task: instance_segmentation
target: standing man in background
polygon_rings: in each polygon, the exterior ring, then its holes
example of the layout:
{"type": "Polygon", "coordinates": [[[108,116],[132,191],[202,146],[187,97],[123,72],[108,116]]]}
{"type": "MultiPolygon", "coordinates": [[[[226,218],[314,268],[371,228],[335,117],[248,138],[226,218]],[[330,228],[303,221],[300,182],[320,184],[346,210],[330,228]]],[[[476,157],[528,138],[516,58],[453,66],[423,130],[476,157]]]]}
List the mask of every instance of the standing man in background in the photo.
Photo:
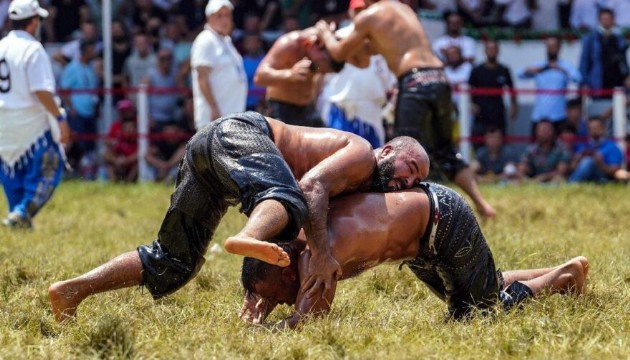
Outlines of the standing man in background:
{"type": "MultiPolygon", "coordinates": [[[[486,57],[486,62],[474,67],[470,75],[469,84],[472,89],[478,89],[489,88],[487,89],[499,88],[513,90],[514,88],[510,69],[506,66],[498,62],[499,44],[496,40],[487,40],[484,45],[486,57]]],[[[506,109],[502,94],[476,94],[472,96],[474,119],[473,127],[471,132],[473,137],[480,140],[489,129],[499,129],[502,134],[507,134],[506,113],[506,109]]],[[[509,118],[513,121],[517,120],[518,108],[516,93],[512,91],[510,97],[509,118]]],[[[483,144],[479,143],[475,144],[475,149],[483,144]]]]}
{"type": "Polygon", "coordinates": [[[537,92],[533,110],[531,117],[532,124],[531,131],[532,136],[535,136],[536,132],[537,123],[544,119],[551,121],[554,126],[556,135],[562,125],[566,120],[566,108],[567,96],[565,92],[570,82],[580,83],[582,78],[578,70],[569,62],[559,58],[561,46],[561,39],[556,36],[551,36],[545,39],[545,43],[547,59],[531,66],[525,68],[518,72],[519,79],[534,79],[538,92],[537,92]]]}
{"type": "Polygon", "coordinates": [[[245,111],[247,92],[247,81],[242,58],[235,48],[229,35],[233,27],[233,20],[232,16],[233,6],[229,0],[210,0],[205,9],[207,23],[204,29],[194,40],[191,51],[192,85],[195,115],[195,126],[197,130],[208,124],[213,120],[230,113],[245,111]]]}
{"type": "Polygon", "coordinates": [[[8,10],[13,29],[0,43],[0,112],[2,116],[0,123],[0,177],[9,205],[9,214],[2,222],[5,226],[17,228],[31,228],[31,220],[49,199],[62,178],[64,162],[60,143],[66,143],[69,137],[69,130],[65,115],[54,100],[55,82],[49,57],[37,38],[41,25],[41,18],[48,17],[48,12],[39,6],[37,0],[15,0],[10,3],[8,10]]]}
{"type": "MultiPolygon", "coordinates": [[[[323,116],[326,120],[329,127],[354,133],[368,140],[374,148],[381,147],[385,142],[385,130],[383,124],[383,108],[387,102],[388,94],[396,88],[397,82],[396,78],[388,68],[386,61],[381,55],[370,56],[368,68],[360,68],[351,64],[345,64],[341,71],[332,75],[322,91],[325,95],[328,106],[324,106],[323,116]]],[[[349,6],[348,13],[350,20],[366,8],[364,0],[351,0],[349,6]]],[[[347,26],[335,32],[337,36],[342,37],[352,30],[352,26],[347,26]]]]}

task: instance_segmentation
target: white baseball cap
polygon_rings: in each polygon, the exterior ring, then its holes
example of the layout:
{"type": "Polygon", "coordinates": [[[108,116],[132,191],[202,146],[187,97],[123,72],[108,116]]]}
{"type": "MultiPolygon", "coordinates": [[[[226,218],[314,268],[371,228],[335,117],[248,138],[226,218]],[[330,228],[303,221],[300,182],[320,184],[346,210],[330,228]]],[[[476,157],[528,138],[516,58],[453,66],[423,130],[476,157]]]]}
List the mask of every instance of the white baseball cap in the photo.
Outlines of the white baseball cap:
{"type": "Polygon", "coordinates": [[[207,5],[205,9],[205,15],[208,16],[212,15],[217,12],[223,7],[227,7],[229,10],[233,10],[233,4],[228,0],[209,0],[207,5]]]}
{"type": "Polygon", "coordinates": [[[14,0],[10,2],[8,10],[9,18],[12,20],[21,20],[26,19],[30,17],[38,15],[43,18],[45,18],[50,14],[46,9],[41,8],[37,0],[14,0]]]}

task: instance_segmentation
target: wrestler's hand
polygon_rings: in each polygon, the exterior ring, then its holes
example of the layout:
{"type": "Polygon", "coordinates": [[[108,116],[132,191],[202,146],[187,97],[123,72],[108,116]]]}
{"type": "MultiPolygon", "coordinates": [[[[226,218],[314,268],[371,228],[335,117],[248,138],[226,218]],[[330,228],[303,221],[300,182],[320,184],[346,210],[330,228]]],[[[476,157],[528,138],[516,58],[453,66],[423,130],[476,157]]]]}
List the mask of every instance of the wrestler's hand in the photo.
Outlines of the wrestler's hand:
{"type": "Polygon", "coordinates": [[[276,305],[276,303],[255,293],[250,293],[245,295],[243,305],[240,312],[239,311],[239,316],[243,321],[254,324],[262,324],[266,318],[276,305]]]}
{"type": "Polygon", "coordinates": [[[339,263],[330,254],[318,255],[313,254],[310,259],[309,262],[308,276],[302,284],[301,287],[307,298],[315,296],[319,291],[322,296],[325,290],[330,290],[332,287],[332,281],[340,278],[342,274],[342,269],[339,263]]]}
{"type": "Polygon", "coordinates": [[[303,58],[303,59],[294,64],[291,70],[291,80],[294,82],[302,82],[306,81],[310,75],[311,71],[310,69],[311,65],[311,61],[307,58],[303,58]]]}
{"type": "Polygon", "coordinates": [[[320,20],[316,23],[315,28],[317,29],[320,36],[324,34],[325,33],[331,33],[335,31],[336,29],[336,25],[334,22],[328,23],[324,20],[320,20]]]}

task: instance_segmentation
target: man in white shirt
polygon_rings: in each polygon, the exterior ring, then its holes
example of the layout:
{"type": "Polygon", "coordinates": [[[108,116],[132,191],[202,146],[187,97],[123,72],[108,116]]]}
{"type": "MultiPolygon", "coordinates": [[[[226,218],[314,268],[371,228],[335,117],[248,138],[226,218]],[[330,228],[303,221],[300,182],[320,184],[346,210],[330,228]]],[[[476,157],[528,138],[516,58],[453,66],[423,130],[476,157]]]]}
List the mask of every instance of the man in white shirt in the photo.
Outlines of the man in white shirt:
{"type": "Polygon", "coordinates": [[[39,6],[37,0],[13,0],[9,6],[8,11],[13,29],[0,43],[0,112],[2,116],[0,120],[0,177],[8,202],[9,214],[3,221],[3,225],[15,228],[31,228],[31,220],[49,199],[62,178],[64,161],[63,150],[60,145],[69,139],[69,130],[64,112],[57,105],[54,98],[55,82],[49,57],[36,37],[41,27],[41,18],[48,17],[48,12],[39,6]]]}
{"type": "Polygon", "coordinates": [[[242,58],[235,48],[229,35],[233,26],[233,20],[232,16],[233,6],[229,0],[210,0],[207,5],[205,11],[207,23],[204,29],[194,40],[191,51],[192,85],[195,116],[195,125],[197,130],[208,124],[213,120],[230,113],[244,111],[246,106],[247,88],[247,81],[242,58]]]}
{"type": "Polygon", "coordinates": [[[437,38],[433,43],[433,51],[444,63],[446,60],[446,49],[455,46],[461,49],[463,57],[467,61],[472,63],[474,61],[476,49],[476,44],[475,40],[468,36],[462,35],[461,30],[463,25],[461,16],[454,12],[446,15],[446,34],[437,38]]]}

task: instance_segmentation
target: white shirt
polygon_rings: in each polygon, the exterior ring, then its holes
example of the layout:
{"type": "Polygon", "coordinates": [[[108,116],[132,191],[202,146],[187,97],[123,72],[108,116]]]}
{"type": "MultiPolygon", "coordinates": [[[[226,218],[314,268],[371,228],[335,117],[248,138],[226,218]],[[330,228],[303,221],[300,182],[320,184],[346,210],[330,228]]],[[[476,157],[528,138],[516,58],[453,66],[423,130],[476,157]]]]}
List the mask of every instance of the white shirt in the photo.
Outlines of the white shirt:
{"type": "Polygon", "coordinates": [[[0,108],[11,109],[20,109],[34,107],[43,107],[35,95],[34,91],[44,91],[55,92],[55,81],[50,60],[48,55],[39,41],[25,31],[17,30],[9,33],[5,38],[0,41],[0,108]]]}
{"type": "MultiPolygon", "coordinates": [[[[382,121],[382,108],[386,102],[387,92],[397,84],[397,80],[394,74],[390,71],[384,58],[380,55],[375,55],[370,58],[370,65],[366,68],[358,68],[347,62],[339,73],[333,75],[325,87],[324,91],[329,102],[333,103],[343,110],[349,119],[355,118],[372,126],[382,143],[385,137],[382,121]]],[[[323,112],[324,118],[328,117],[327,108],[323,112]]]]}
{"type": "Polygon", "coordinates": [[[247,88],[247,78],[244,70],[242,58],[233,45],[230,36],[220,36],[207,25],[194,40],[191,51],[192,83],[195,123],[196,128],[199,129],[210,123],[212,119],[217,118],[216,114],[212,114],[210,107],[200,89],[197,74],[197,67],[202,66],[210,67],[210,73],[208,79],[213,94],[220,112],[219,116],[224,116],[230,113],[244,111],[246,106],[247,88]]]}
{"type": "Polygon", "coordinates": [[[534,12],[532,18],[532,30],[558,30],[560,26],[559,25],[559,16],[558,11],[560,0],[546,0],[542,1],[537,1],[537,8],[534,12]]]}
{"type": "Polygon", "coordinates": [[[570,20],[570,24],[572,28],[577,29],[584,27],[591,29],[597,28],[598,22],[598,11],[597,0],[573,0],[571,7],[570,20]]]}
{"type": "Polygon", "coordinates": [[[452,37],[448,35],[443,35],[435,40],[433,43],[433,52],[443,61],[447,60],[444,56],[443,51],[447,48],[454,46],[461,48],[462,56],[466,59],[474,59],[476,52],[476,44],[475,40],[467,36],[460,35],[459,37],[452,37]]]}
{"type": "Polygon", "coordinates": [[[532,15],[526,3],[526,0],[495,0],[496,5],[505,5],[506,7],[502,17],[504,21],[510,24],[517,24],[527,19],[532,15]]]}
{"type": "Polygon", "coordinates": [[[42,91],[55,92],[55,82],[50,60],[41,43],[28,33],[20,30],[16,30],[9,33],[0,43],[0,160],[2,161],[3,171],[11,173],[17,164],[27,162],[30,158],[29,149],[47,130],[51,129],[51,120],[44,107],[35,95],[34,91],[42,91]]]}

